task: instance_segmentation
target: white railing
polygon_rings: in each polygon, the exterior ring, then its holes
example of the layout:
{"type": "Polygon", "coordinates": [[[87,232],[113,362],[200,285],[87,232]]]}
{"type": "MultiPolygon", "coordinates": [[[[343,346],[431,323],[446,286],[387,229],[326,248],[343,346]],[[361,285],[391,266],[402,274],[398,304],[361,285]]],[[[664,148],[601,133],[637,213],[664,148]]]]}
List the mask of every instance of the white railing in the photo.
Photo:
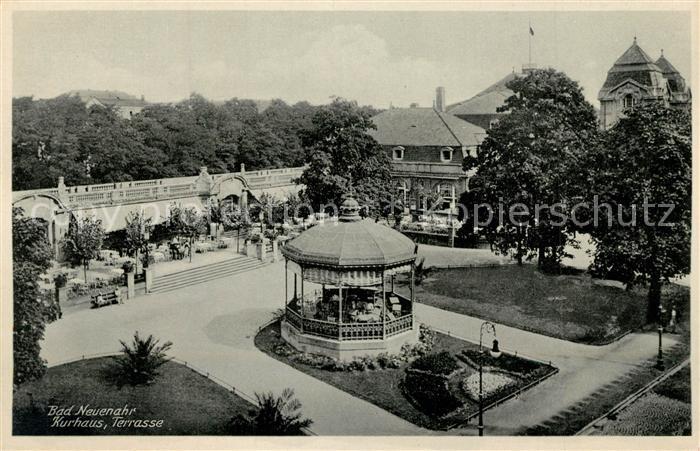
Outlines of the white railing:
{"type": "MultiPolygon", "coordinates": [[[[13,193],[13,199],[17,200],[30,195],[47,194],[60,197],[64,195],[68,207],[75,207],[82,204],[99,205],[109,205],[117,203],[186,197],[194,196],[207,193],[199,193],[195,183],[199,176],[118,182],[106,184],[84,185],[66,187],[64,192],[60,193],[58,188],[18,191],[13,193]]],[[[263,189],[288,185],[292,184],[294,179],[300,176],[305,167],[286,168],[219,174],[212,175],[213,180],[217,180],[227,176],[234,175],[245,179],[250,189],[263,189]]]]}

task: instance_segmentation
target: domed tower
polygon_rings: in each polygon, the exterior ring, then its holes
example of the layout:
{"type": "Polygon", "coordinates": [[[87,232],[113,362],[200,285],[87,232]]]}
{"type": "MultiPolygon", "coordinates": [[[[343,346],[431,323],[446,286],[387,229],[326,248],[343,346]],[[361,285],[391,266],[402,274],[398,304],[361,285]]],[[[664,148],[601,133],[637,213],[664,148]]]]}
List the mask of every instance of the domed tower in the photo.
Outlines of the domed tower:
{"type": "Polygon", "coordinates": [[[626,109],[640,102],[658,101],[668,104],[669,98],[667,83],[662,70],[637,43],[636,36],[633,43],[616,61],[608,72],[606,80],[598,95],[600,103],[600,124],[603,129],[609,128],[616,122],[626,109]]]}
{"type": "Polygon", "coordinates": [[[285,260],[285,313],[281,325],[281,334],[284,340],[299,350],[345,360],[358,356],[373,355],[384,352],[398,353],[404,343],[416,343],[418,339],[418,325],[413,316],[413,276],[418,247],[411,239],[393,229],[369,219],[362,219],[359,214],[360,206],[354,198],[348,196],[342,204],[337,222],[329,221],[312,227],[286,243],[282,249],[285,260]],[[394,292],[394,277],[402,273],[407,275],[410,285],[408,297],[394,292]]]}
{"type": "Polygon", "coordinates": [[[685,80],[679,72],[668,60],[664,55],[661,49],[661,55],[655,64],[662,70],[662,73],[667,82],[669,94],[669,102],[672,107],[677,108],[690,108],[691,100],[691,94],[690,90],[687,86],[685,80]]]}

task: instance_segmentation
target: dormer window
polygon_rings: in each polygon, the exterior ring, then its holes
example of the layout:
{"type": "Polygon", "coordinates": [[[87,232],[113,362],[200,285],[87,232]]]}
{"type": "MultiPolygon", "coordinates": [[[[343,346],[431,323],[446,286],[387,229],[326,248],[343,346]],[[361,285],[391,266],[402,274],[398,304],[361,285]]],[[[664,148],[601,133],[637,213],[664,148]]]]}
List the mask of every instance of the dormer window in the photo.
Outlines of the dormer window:
{"type": "Polygon", "coordinates": [[[499,122],[499,119],[495,118],[493,119],[491,119],[489,123],[489,128],[492,129],[498,126],[499,122]]]}
{"type": "Polygon", "coordinates": [[[448,162],[452,161],[453,149],[449,147],[443,147],[440,151],[441,162],[448,162]]]}
{"type": "Polygon", "coordinates": [[[404,156],[405,149],[401,146],[399,146],[392,149],[392,156],[394,160],[403,160],[404,156]]]}
{"type": "Polygon", "coordinates": [[[625,109],[632,108],[636,102],[632,94],[628,94],[623,97],[623,106],[625,109]]]}

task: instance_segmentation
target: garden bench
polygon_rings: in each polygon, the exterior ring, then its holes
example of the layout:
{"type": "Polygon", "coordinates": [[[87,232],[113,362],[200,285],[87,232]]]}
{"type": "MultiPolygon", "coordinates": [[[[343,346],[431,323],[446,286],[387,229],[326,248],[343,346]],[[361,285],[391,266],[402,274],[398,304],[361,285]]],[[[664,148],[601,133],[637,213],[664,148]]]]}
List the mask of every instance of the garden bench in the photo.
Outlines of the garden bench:
{"type": "Polygon", "coordinates": [[[108,305],[116,304],[120,302],[120,297],[121,293],[118,295],[113,291],[105,293],[99,293],[95,295],[91,296],[91,303],[93,308],[97,308],[108,305]]]}

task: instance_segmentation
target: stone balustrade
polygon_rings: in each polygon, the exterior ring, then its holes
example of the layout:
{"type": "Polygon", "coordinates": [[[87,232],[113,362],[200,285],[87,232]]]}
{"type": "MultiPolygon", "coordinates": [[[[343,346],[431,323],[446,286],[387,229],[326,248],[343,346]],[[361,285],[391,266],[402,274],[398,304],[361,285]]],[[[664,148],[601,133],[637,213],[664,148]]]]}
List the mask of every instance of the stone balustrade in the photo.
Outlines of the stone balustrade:
{"type": "Polygon", "coordinates": [[[247,171],[243,170],[235,173],[213,174],[207,174],[205,166],[198,176],[167,178],[150,180],[130,181],[90,185],[68,186],[64,185],[63,178],[59,178],[58,187],[43,189],[19,191],[13,192],[13,201],[32,195],[45,194],[57,197],[68,208],[78,208],[82,206],[118,205],[122,204],[210,195],[210,191],[217,181],[232,176],[244,180],[249,190],[258,190],[293,185],[293,180],[299,177],[305,167],[301,167],[247,171]]]}

